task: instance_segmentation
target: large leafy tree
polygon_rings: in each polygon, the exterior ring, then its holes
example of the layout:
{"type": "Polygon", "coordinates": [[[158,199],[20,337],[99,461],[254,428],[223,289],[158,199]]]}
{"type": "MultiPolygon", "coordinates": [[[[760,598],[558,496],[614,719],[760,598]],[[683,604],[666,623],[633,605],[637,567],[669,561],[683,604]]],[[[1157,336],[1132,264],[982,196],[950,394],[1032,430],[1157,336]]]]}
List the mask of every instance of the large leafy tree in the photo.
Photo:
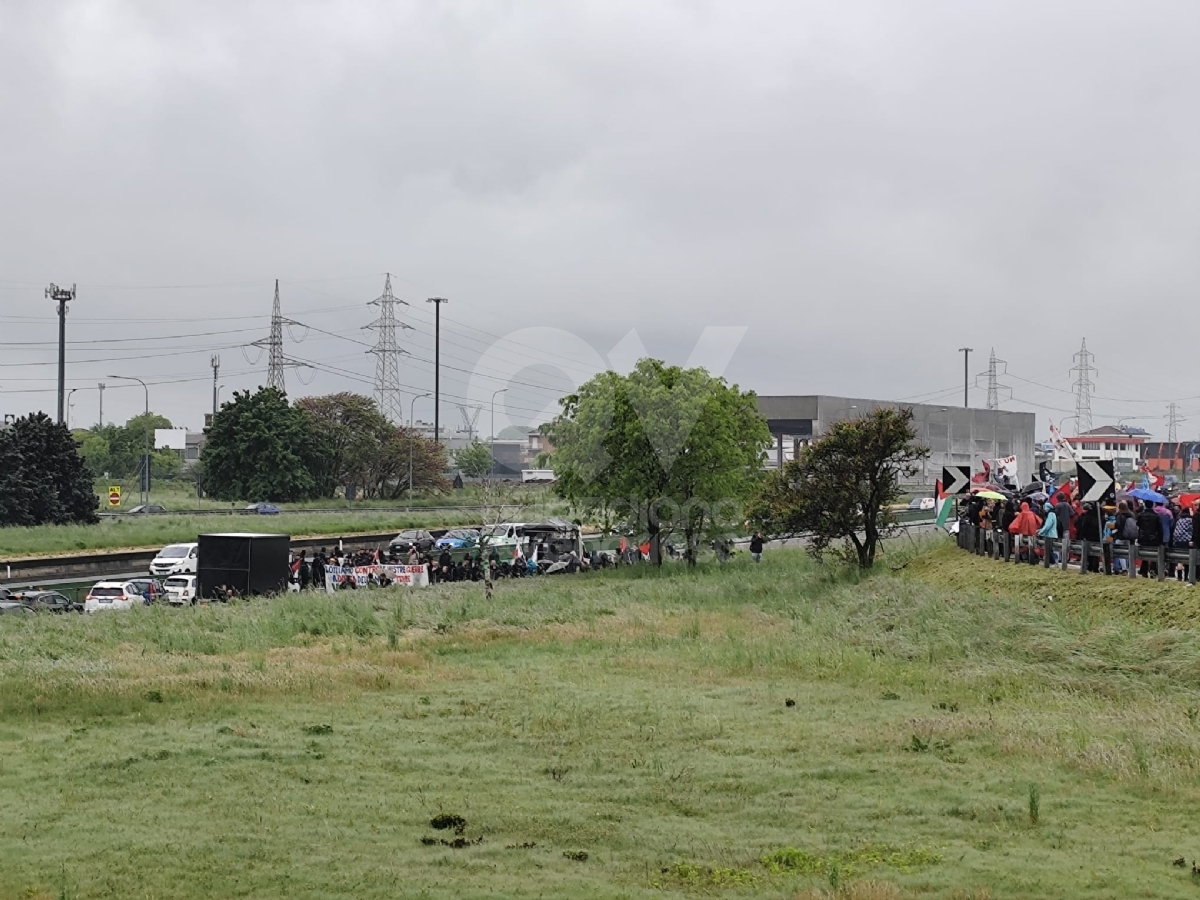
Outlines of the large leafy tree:
{"type": "Polygon", "coordinates": [[[834,543],[841,543],[841,553],[865,570],[873,566],[880,541],[895,531],[896,521],[891,508],[901,496],[901,478],[913,477],[919,470],[919,462],[929,455],[929,449],[915,444],[912,410],[879,408],[868,415],[835,423],[827,433],[779,470],[770,474],[750,507],[750,519],[765,533],[774,536],[807,536],[811,552],[819,559],[834,543]]]}
{"type": "Polygon", "coordinates": [[[395,428],[382,446],[372,469],[369,490],[373,496],[386,499],[399,499],[409,490],[409,465],[411,459],[412,477],[411,488],[441,491],[450,488],[446,475],[448,463],[446,449],[440,443],[426,437],[413,429],[395,428]]]}
{"type": "Polygon", "coordinates": [[[358,486],[370,489],[384,446],[396,429],[380,412],[375,400],[358,394],[345,392],[331,395],[305,398],[296,401],[296,406],[305,411],[312,421],[314,432],[326,447],[326,453],[315,462],[314,474],[318,489],[324,495],[332,495],[337,486],[358,486]]]}
{"type": "Polygon", "coordinates": [[[98,497],[94,494],[90,472],[79,454],[76,442],[66,427],[55,423],[43,413],[36,413],[16,420],[10,427],[0,431],[0,524],[17,525],[92,523],[97,521],[98,497]]]}
{"type": "Polygon", "coordinates": [[[272,388],[261,388],[255,393],[235,391],[233,401],[225,403],[213,418],[203,456],[207,492],[218,499],[286,502],[317,498],[321,494],[318,476],[329,453],[326,436],[318,429],[306,410],[289,405],[285,393],[272,388]]]}
{"type": "Polygon", "coordinates": [[[752,392],[745,392],[700,368],[686,369],[643,358],[628,376],[603,372],[562,401],[563,412],[544,429],[555,446],[554,463],[559,494],[590,511],[632,519],[650,537],[652,561],[661,562],[661,540],[671,532],[685,535],[689,560],[693,562],[700,538],[738,518],[743,504],[756,485],[770,434],[752,392]]]}

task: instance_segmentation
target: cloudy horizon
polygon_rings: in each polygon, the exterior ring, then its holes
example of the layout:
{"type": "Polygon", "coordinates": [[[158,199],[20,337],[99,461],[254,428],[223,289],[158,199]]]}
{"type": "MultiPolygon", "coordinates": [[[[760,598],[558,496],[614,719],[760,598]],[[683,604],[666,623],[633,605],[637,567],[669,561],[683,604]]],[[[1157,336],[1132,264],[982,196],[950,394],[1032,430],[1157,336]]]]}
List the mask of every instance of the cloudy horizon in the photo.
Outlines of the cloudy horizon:
{"type": "MultiPolygon", "coordinates": [[[[472,371],[496,340],[524,328],[553,328],[571,334],[603,360],[634,329],[647,353],[683,365],[707,326],[746,326],[724,376],[761,394],[824,394],[961,404],[963,346],[973,347],[971,374],[985,372],[990,348],[1007,363],[1005,408],[1038,412],[1038,431],[1075,413],[1070,371],[1082,337],[1096,357],[1094,425],[1126,421],[1165,439],[1167,403],[1177,401],[1183,439],[1200,433],[1200,393],[1161,356],[1178,351],[1166,344],[1197,283],[1200,126],[1192,112],[1200,65],[1193,48],[1200,7],[1164,2],[790,3],[774,0],[279,3],[7,2],[0,4],[0,111],[6,121],[0,201],[0,413],[55,412],[56,321],[46,285],[79,285],[67,322],[73,426],[96,422],[99,382],[105,382],[105,420],[121,422],[142,410],[141,386],[119,387],[109,374],[151,381],[151,408],[196,429],[211,406],[211,354],[220,353],[222,397],[264,383],[266,362],[244,346],[266,336],[276,278],[285,316],[306,324],[285,332],[285,354],[315,367],[287,370],[290,395],[372,390],[375,299],[388,271],[401,307],[404,403],[432,388],[432,296],[444,296],[442,421],[456,425],[472,371]]],[[[497,423],[528,420],[594,368],[583,350],[521,352],[522,340],[484,374],[498,388],[497,423]]],[[[985,392],[972,381],[971,405],[984,406],[985,392]]],[[[417,418],[433,417],[428,400],[417,400],[417,418]]]]}

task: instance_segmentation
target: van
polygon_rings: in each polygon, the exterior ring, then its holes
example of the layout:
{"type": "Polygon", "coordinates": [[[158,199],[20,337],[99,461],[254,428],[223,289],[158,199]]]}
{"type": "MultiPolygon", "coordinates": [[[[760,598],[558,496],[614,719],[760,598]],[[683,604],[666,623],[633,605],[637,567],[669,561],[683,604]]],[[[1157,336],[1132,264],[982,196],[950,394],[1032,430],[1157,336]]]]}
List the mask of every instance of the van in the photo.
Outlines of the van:
{"type": "Polygon", "coordinates": [[[186,574],[197,574],[198,543],[186,543],[169,545],[163,548],[150,564],[149,571],[151,575],[158,577],[186,574]]]}
{"type": "Polygon", "coordinates": [[[507,549],[510,553],[519,544],[524,544],[526,523],[502,523],[490,526],[484,526],[480,533],[480,546],[489,550],[494,549],[501,551],[507,549]]]}

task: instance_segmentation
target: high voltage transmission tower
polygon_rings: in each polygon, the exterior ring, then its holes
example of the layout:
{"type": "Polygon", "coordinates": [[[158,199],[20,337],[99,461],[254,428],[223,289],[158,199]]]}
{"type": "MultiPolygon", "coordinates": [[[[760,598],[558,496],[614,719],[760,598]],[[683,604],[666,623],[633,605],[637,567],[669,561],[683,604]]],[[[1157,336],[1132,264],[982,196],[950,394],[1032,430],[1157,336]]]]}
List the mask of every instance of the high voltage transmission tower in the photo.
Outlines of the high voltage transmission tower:
{"type": "Polygon", "coordinates": [[[1179,416],[1176,402],[1171,402],[1168,407],[1168,413],[1165,417],[1168,422],[1168,442],[1173,443],[1178,442],[1178,426],[1187,420],[1179,416]]]}
{"type": "Polygon", "coordinates": [[[1000,401],[999,394],[1003,391],[1008,393],[1007,399],[1011,399],[1012,391],[1010,387],[998,383],[998,375],[1007,373],[1006,368],[1007,362],[999,359],[995,356],[994,347],[990,352],[989,363],[987,371],[976,376],[976,387],[980,378],[987,378],[986,389],[987,393],[986,408],[992,410],[998,409],[1000,401]],[[1003,372],[999,371],[1001,366],[1005,367],[1003,372]]]}
{"type": "Polygon", "coordinates": [[[1072,357],[1076,364],[1069,372],[1078,374],[1073,386],[1076,396],[1076,407],[1077,427],[1080,434],[1085,434],[1092,429],[1091,394],[1096,385],[1090,380],[1091,375],[1099,373],[1092,364],[1093,355],[1087,350],[1085,337],[1081,345],[1081,350],[1072,357]]]}
{"type": "MultiPolygon", "coordinates": [[[[298,367],[311,368],[305,363],[290,359],[283,354],[283,329],[286,324],[295,342],[303,341],[304,337],[297,339],[291,331],[291,327],[303,324],[283,317],[281,311],[281,304],[278,279],[276,279],[271,321],[270,332],[267,338],[255,341],[248,345],[266,350],[268,354],[268,369],[267,386],[286,393],[284,371],[285,367],[298,367]]],[[[307,336],[307,325],[304,335],[307,336]]]]}
{"type": "Polygon", "coordinates": [[[394,297],[390,280],[390,273],[386,273],[385,284],[383,294],[367,304],[380,307],[379,319],[364,328],[376,330],[377,334],[376,345],[368,352],[376,355],[375,395],[380,412],[393,423],[402,423],[404,419],[400,387],[399,356],[402,351],[397,344],[396,327],[412,329],[408,324],[397,321],[395,311],[396,304],[408,305],[405,301],[394,297]]]}

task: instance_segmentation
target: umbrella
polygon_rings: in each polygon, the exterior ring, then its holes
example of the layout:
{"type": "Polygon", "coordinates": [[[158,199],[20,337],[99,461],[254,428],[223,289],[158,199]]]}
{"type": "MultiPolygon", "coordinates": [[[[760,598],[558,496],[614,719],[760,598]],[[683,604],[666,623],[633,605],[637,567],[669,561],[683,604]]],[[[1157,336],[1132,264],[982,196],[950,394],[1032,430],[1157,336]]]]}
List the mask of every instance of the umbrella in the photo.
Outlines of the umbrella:
{"type": "Polygon", "coordinates": [[[1163,503],[1167,502],[1167,498],[1162,494],[1143,488],[1136,488],[1128,492],[1128,495],[1145,502],[1156,503],[1163,503]]]}
{"type": "Polygon", "coordinates": [[[1049,495],[1044,491],[1035,491],[1025,496],[1025,499],[1036,501],[1044,501],[1048,499],[1049,495]]]}
{"type": "Polygon", "coordinates": [[[984,499],[995,500],[1003,500],[1007,499],[1004,495],[998,492],[989,490],[979,492],[976,496],[984,499]]]}

